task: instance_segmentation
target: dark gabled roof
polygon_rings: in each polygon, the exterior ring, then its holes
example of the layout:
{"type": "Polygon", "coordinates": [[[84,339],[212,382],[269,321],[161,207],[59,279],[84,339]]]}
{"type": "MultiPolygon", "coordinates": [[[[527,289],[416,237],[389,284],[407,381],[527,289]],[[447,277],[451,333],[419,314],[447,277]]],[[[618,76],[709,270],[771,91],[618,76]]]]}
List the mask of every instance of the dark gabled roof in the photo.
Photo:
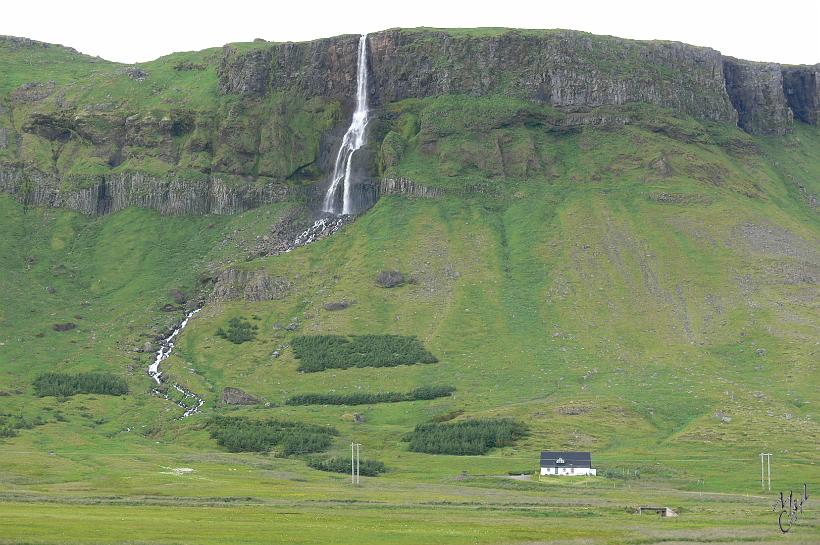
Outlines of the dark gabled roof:
{"type": "Polygon", "coordinates": [[[541,467],[584,467],[591,468],[591,452],[550,451],[541,451],[541,467]]]}

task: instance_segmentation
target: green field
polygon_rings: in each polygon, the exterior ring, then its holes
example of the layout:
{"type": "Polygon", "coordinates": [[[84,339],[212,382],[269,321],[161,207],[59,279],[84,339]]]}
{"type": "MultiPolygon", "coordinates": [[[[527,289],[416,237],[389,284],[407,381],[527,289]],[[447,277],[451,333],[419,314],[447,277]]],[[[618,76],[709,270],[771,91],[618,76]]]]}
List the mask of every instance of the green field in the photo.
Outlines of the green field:
{"type": "MultiPolygon", "coordinates": [[[[381,176],[404,177],[445,192],[435,200],[390,194],[335,235],[286,254],[262,257],[253,249],[289,213],[305,204],[302,194],[234,216],[167,216],[135,207],[95,218],[61,209],[28,207],[0,193],[0,544],[235,544],[270,543],[487,544],[818,543],[820,361],[820,218],[810,196],[820,194],[820,128],[799,123],[784,137],[754,137],[728,126],[701,122],[639,104],[623,107],[633,122],[615,127],[563,127],[560,111],[510,98],[448,96],[386,104],[373,124],[371,150],[381,176]],[[361,443],[362,458],[384,463],[387,472],[353,487],[348,476],[309,468],[312,452],[287,454],[277,427],[259,452],[230,452],[212,436],[214,416],[292,422],[335,429],[317,456],[348,459],[351,442],[361,443]],[[418,425],[499,418],[523,423],[527,434],[478,457],[412,452],[411,434],[418,425]],[[201,300],[203,304],[162,366],[165,377],[204,397],[203,411],[183,420],[181,407],[150,392],[156,386],[146,372],[159,338],[201,300]],[[36,395],[35,382],[45,373],[108,373],[127,383],[127,394],[36,395]],[[537,478],[540,450],[591,450],[598,477],[537,478]],[[783,537],[771,507],[779,491],[797,490],[806,482],[810,497],[800,524],[783,537]],[[213,296],[225,273],[276,288],[268,298],[213,296]],[[242,407],[219,402],[224,388],[241,388],[260,402],[242,407]],[[760,452],[773,452],[772,491],[760,489],[760,452]],[[639,505],[669,506],[680,514],[673,519],[634,514],[639,505]],[[392,399],[428,387],[454,388],[439,396],[409,401],[392,399]],[[387,289],[375,282],[382,271],[400,271],[408,281],[387,289]],[[308,394],[345,403],[294,404],[287,401],[308,394]],[[358,403],[379,396],[390,403],[358,403]]],[[[178,54],[145,65],[154,79],[142,86],[119,73],[121,66],[49,49],[41,67],[25,67],[17,57],[2,58],[13,77],[0,83],[0,95],[65,61],[56,83],[85,82],[70,89],[68,99],[94,102],[109,94],[131,97],[124,107],[168,112],[171,104],[200,112],[232,106],[215,92],[216,51],[178,54]],[[177,72],[182,61],[204,64],[203,70],[177,72]]],[[[261,158],[258,167],[287,174],[339,115],[338,104],[316,105],[273,96],[251,116],[279,110],[296,155],[261,158]]],[[[43,142],[31,136],[29,163],[43,166],[52,159],[43,142]]],[[[71,168],[88,175],[91,145],[76,151],[71,168]]],[[[0,162],[18,152],[9,145],[0,162]]]]}

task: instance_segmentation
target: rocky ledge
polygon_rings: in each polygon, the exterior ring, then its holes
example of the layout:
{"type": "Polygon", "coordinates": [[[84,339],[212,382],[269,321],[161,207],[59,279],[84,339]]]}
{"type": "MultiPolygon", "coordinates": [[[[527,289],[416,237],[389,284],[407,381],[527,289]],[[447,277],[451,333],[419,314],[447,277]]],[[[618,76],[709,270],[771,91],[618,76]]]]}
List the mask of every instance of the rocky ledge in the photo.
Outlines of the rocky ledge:
{"type": "Polygon", "coordinates": [[[61,179],[51,175],[19,169],[0,170],[0,191],[9,193],[22,203],[35,206],[62,207],[88,214],[102,214],[114,212],[133,206],[154,209],[163,214],[173,215],[192,214],[230,214],[239,213],[261,205],[284,200],[288,194],[288,185],[267,180],[247,180],[243,183],[228,183],[226,179],[218,175],[211,175],[201,180],[188,180],[172,176],[156,177],[137,172],[114,174],[98,177],[79,189],[65,190],[61,179]]]}

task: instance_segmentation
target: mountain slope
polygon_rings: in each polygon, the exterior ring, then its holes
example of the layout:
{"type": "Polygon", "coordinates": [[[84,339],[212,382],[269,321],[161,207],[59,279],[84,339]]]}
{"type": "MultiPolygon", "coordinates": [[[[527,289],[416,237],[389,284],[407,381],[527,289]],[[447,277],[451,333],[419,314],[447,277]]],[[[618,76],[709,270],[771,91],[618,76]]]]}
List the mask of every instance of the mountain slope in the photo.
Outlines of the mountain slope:
{"type": "MultiPolygon", "coordinates": [[[[819,485],[817,419],[820,251],[820,129],[791,110],[766,109],[742,120],[727,89],[715,91],[726,115],[706,116],[649,100],[569,106],[514,93],[520,80],[500,78],[474,94],[471,71],[453,73],[447,92],[414,97],[392,72],[382,72],[368,145],[358,157],[364,191],[381,198],[331,237],[282,253],[313,218],[310,214],[346,117],[345,86],[324,97],[302,93],[346,75],[349,36],[306,44],[255,43],[170,56],[140,67],[148,76],[51,46],[44,51],[78,72],[57,73],[47,97],[20,99],[51,85],[17,86],[29,76],[21,63],[4,101],[6,192],[0,200],[0,411],[1,449],[0,498],[10,513],[1,539],[121,543],[132,542],[203,543],[270,542],[288,536],[308,542],[346,542],[348,530],[372,542],[491,543],[581,539],[605,543],[769,539],[771,498],[759,494],[759,452],[773,452],[775,488],[819,485]],[[348,458],[351,441],[362,443],[363,457],[383,461],[389,471],[352,489],[347,478],[309,468],[312,456],[230,452],[211,435],[213,416],[312,423],[337,429],[323,457],[348,458]],[[319,335],[413,335],[438,361],[386,367],[301,369],[294,339],[319,335]],[[406,439],[418,424],[510,417],[527,426],[529,435],[480,457],[413,453],[406,439]],[[180,420],[183,409],[152,392],[156,385],[146,373],[161,340],[188,311],[202,305],[161,367],[165,378],[204,397],[202,413],[180,420]],[[127,380],[128,395],[36,396],[33,381],[48,371],[112,373],[127,380]],[[538,482],[510,481],[505,474],[534,471],[541,449],[590,450],[601,478],[538,482]],[[292,396],[406,393],[423,386],[454,387],[453,396],[390,403],[290,405],[292,396]],[[646,503],[675,506],[683,515],[673,522],[631,518],[631,510],[646,503]],[[320,83],[304,70],[287,89],[275,83],[310,60],[311,70],[340,67],[320,83]],[[83,535],[72,510],[103,518],[99,534],[83,535]],[[232,318],[257,327],[248,342],[230,342],[232,318]],[[259,401],[255,406],[224,403],[224,388],[238,388],[259,401]],[[376,281],[384,271],[400,271],[406,281],[388,289],[376,281]],[[148,514],[175,513],[176,523],[161,527],[144,518],[148,514]],[[216,524],[228,510],[247,525],[216,524]],[[773,122],[783,130],[757,131],[773,122]]],[[[448,73],[438,62],[458,58],[465,44],[498,48],[545,40],[590,46],[574,52],[616,79],[624,74],[608,63],[640,51],[690,52],[679,44],[628,42],[579,33],[389,31],[373,36],[372,67],[397,54],[426,53],[444,43],[453,56],[427,57],[433,74],[448,73]]],[[[793,542],[816,542],[817,526],[810,514],[793,542]]],[[[680,80],[650,62],[630,72],[680,80]]],[[[722,67],[727,60],[714,51],[696,49],[722,67]]]]}

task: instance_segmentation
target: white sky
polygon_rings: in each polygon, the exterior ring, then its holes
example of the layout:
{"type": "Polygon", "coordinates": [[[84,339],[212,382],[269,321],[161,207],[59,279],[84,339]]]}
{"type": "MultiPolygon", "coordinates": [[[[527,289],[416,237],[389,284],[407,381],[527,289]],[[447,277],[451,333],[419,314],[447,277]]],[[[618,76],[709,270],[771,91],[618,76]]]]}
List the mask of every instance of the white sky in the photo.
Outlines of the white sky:
{"type": "Polygon", "coordinates": [[[712,47],[723,53],[745,59],[800,64],[820,63],[820,0],[761,1],[753,0],[667,0],[599,1],[563,0],[559,2],[510,0],[451,2],[444,0],[351,0],[332,2],[317,0],[260,1],[236,0],[219,1],[143,0],[134,3],[123,0],[20,0],[5,3],[0,13],[0,34],[22,36],[73,47],[82,52],[121,62],[147,61],[171,52],[203,49],[234,41],[250,41],[258,37],[273,41],[298,41],[341,34],[373,32],[393,27],[474,27],[565,28],[638,39],[665,39],[712,47]]]}

